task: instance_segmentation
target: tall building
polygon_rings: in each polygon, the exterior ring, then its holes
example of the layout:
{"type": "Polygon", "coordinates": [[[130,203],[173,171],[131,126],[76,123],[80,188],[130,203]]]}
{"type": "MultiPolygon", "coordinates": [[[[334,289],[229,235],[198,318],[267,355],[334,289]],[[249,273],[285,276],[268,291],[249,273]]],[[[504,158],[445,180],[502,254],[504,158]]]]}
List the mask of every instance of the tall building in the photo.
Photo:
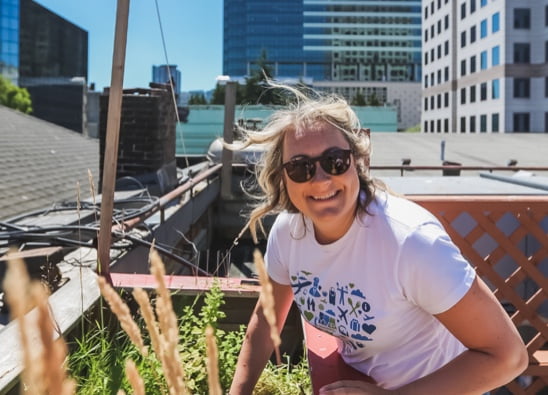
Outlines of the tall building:
{"type": "Polygon", "coordinates": [[[152,82],[156,83],[165,84],[169,84],[171,78],[173,82],[174,88],[174,92],[177,98],[180,98],[181,90],[181,72],[177,69],[177,65],[167,65],[152,65],[152,82]]]}
{"type": "Polygon", "coordinates": [[[20,10],[19,0],[0,0],[0,75],[9,79],[17,85],[19,72],[19,8],[20,10]]]}
{"type": "Polygon", "coordinates": [[[266,53],[266,59],[276,79],[302,79],[316,89],[339,93],[351,101],[359,94],[368,99],[375,97],[379,102],[393,105],[398,108],[399,129],[419,124],[420,114],[421,42],[421,1],[407,0],[379,1],[375,0],[351,0],[327,1],[305,0],[279,1],[247,0],[224,0],[223,73],[234,78],[250,75],[262,53],[266,53]]]}
{"type": "Polygon", "coordinates": [[[450,133],[548,132],[548,8],[548,0],[451,0],[423,0],[423,110],[421,124],[423,132],[436,133],[450,133]]]}

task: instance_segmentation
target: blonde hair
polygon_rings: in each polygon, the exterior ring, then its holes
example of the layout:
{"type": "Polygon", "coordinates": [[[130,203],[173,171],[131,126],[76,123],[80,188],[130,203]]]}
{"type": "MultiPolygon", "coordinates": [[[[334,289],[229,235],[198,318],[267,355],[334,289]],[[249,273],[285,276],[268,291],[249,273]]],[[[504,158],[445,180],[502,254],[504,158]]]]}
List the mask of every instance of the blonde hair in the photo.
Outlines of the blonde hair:
{"type": "Polygon", "coordinates": [[[367,207],[373,198],[376,183],[370,178],[369,169],[371,148],[370,143],[369,129],[362,129],[358,117],[345,99],[335,95],[323,95],[313,91],[308,95],[299,90],[289,86],[277,84],[270,81],[269,85],[273,88],[279,89],[294,96],[295,100],[285,108],[274,112],[269,118],[265,127],[259,131],[240,129],[245,139],[239,149],[254,144],[264,146],[265,152],[256,166],[256,180],[262,192],[254,196],[258,202],[250,213],[247,225],[255,241],[257,240],[257,225],[265,233],[261,220],[266,215],[278,213],[285,210],[292,212],[298,212],[297,208],[291,203],[283,181],[283,144],[286,133],[291,132],[297,132],[320,123],[328,123],[339,129],[349,144],[354,156],[360,182],[360,188],[366,193],[366,199],[358,204],[358,208],[366,212],[367,207]]]}

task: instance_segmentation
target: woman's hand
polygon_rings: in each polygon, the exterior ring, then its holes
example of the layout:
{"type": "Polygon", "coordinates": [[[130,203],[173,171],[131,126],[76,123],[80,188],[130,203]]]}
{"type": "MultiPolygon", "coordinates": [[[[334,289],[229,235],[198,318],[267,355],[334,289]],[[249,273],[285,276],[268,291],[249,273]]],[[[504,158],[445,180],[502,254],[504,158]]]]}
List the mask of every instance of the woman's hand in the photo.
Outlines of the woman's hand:
{"type": "Polygon", "coordinates": [[[396,394],[398,391],[391,391],[363,381],[351,380],[340,380],[342,381],[337,381],[322,387],[319,392],[320,395],[377,395],[396,394]]]}

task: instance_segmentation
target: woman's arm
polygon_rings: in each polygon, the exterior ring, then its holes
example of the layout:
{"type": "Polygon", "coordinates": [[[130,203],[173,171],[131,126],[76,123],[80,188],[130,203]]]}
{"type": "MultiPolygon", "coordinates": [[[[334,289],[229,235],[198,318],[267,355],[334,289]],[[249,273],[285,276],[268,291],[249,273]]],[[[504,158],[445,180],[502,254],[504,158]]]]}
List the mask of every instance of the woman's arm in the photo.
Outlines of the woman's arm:
{"type": "MultiPolygon", "coordinates": [[[[230,391],[230,395],[242,395],[251,394],[255,385],[259,378],[267,362],[273,351],[273,345],[270,335],[270,327],[263,314],[263,310],[261,304],[261,300],[259,300],[251,316],[239,356],[234,377],[230,391]]],[[[292,290],[290,285],[283,285],[270,280],[272,285],[277,325],[280,333],[292,303],[292,290]]]]}
{"type": "Polygon", "coordinates": [[[528,354],[519,334],[503,308],[482,280],[477,275],[470,289],[460,301],[450,309],[435,316],[469,349],[433,373],[393,391],[387,391],[373,385],[361,382],[337,382],[324,387],[320,392],[322,395],[347,394],[378,394],[395,393],[399,395],[430,394],[456,395],[481,394],[507,383],[524,371],[528,363],[528,354]]]}
{"type": "Polygon", "coordinates": [[[516,328],[499,302],[481,279],[477,275],[472,287],[458,303],[448,310],[435,316],[455,335],[468,349],[451,362],[430,375],[402,388],[402,393],[434,393],[427,389],[432,388],[434,392],[450,394],[480,394],[507,383],[524,371],[528,364],[528,354],[521,338],[516,328]]]}

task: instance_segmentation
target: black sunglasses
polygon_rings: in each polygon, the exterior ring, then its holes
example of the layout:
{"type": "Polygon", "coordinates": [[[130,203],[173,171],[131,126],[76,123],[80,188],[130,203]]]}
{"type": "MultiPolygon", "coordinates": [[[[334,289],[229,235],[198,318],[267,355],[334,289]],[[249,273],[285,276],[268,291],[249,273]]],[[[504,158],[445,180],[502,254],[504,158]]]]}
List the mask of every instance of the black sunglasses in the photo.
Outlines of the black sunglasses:
{"type": "Polygon", "coordinates": [[[303,155],[297,156],[282,165],[286,171],[289,178],[296,183],[303,183],[312,179],[316,171],[316,162],[319,162],[323,170],[330,175],[340,175],[344,173],[349,169],[351,162],[351,158],[350,156],[352,152],[350,149],[330,148],[323,152],[320,156],[313,158],[303,155]]]}

